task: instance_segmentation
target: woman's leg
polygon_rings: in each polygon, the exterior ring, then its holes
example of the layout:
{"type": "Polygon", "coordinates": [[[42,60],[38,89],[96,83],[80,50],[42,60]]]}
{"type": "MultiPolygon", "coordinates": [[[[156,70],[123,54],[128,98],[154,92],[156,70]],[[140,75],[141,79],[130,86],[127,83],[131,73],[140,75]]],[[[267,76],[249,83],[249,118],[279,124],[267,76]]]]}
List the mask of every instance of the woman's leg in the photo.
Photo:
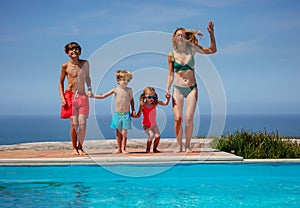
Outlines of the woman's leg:
{"type": "Polygon", "coordinates": [[[189,94],[186,99],[186,106],[185,121],[186,125],[185,130],[186,141],[185,148],[187,152],[191,152],[191,149],[190,144],[194,126],[194,122],[193,122],[195,110],[197,105],[198,93],[198,92],[197,88],[194,88],[189,94]]]}
{"type": "Polygon", "coordinates": [[[184,99],[183,95],[180,92],[180,91],[175,88],[173,94],[172,100],[174,117],[174,128],[175,134],[177,141],[178,145],[177,152],[182,152],[182,133],[183,135],[182,126],[182,114],[184,99]]]}

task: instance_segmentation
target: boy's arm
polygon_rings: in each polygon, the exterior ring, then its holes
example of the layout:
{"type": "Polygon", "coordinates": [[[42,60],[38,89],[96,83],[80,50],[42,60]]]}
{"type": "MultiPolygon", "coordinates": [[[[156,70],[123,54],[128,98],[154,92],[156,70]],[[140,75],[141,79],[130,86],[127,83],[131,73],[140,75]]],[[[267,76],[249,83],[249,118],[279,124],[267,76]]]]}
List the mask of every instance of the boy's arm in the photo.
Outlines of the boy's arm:
{"type": "Polygon", "coordinates": [[[132,115],[135,115],[136,114],[135,109],[133,96],[132,89],[130,89],[130,95],[131,99],[130,102],[132,113],[132,115]]]}
{"type": "Polygon", "coordinates": [[[84,65],[86,65],[86,84],[88,88],[87,95],[90,97],[94,97],[94,96],[92,92],[91,83],[91,79],[89,73],[89,62],[87,61],[85,61],[84,65]]]}
{"type": "Polygon", "coordinates": [[[94,95],[94,98],[102,99],[107,97],[115,93],[115,88],[103,94],[98,94],[94,95]]]}
{"type": "Polygon", "coordinates": [[[142,110],[142,105],[140,105],[139,108],[138,112],[133,114],[132,115],[133,118],[139,118],[141,116],[142,110]]]}
{"type": "Polygon", "coordinates": [[[62,67],[60,75],[60,77],[58,85],[60,95],[61,99],[61,103],[63,107],[66,103],[64,96],[64,85],[65,77],[67,76],[66,69],[66,64],[63,64],[62,67]]]}

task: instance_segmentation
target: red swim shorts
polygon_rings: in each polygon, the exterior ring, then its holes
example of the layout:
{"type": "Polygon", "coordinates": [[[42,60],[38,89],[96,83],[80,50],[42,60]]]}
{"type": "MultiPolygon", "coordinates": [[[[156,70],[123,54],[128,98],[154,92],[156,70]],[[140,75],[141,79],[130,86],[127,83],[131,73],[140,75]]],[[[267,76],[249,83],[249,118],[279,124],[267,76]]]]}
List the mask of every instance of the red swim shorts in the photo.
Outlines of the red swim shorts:
{"type": "Polygon", "coordinates": [[[66,101],[66,105],[61,107],[61,118],[69,118],[72,116],[77,116],[81,114],[85,115],[87,118],[89,114],[89,102],[88,97],[85,93],[81,93],[75,92],[75,93],[71,91],[66,90],[64,94],[65,99],[66,101]]]}

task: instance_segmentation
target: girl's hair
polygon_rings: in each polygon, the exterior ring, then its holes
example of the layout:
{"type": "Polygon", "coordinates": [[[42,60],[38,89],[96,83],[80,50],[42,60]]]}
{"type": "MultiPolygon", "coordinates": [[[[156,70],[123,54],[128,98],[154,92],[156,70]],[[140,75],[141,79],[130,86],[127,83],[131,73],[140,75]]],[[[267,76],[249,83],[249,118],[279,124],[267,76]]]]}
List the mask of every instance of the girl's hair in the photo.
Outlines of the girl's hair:
{"type": "Polygon", "coordinates": [[[132,80],[132,73],[127,70],[119,70],[115,72],[116,76],[116,78],[117,82],[120,78],[129,78],[127,79],[132,80]]]}
{"type": "Polygon", "coordinates": [[[153,92],[155,93],[156,99],[155,98],[153,104],[156,105],[157,105],[158,101],[158,97],[156,92],[154,88],[152,87],[146,87],[143,91],[143,92],[140,96],[140,102],[145,102],[146,96],[146,94],[148,91],[153,92]]]}
{"type": "Polygon", "coordinates": [[[189,41],[191,43],[198,46],[199,42],[196,36],[197,35],[201,37],[203,37],[203,35],[204,35],[202,31],[198,30],[198,31],[193,30],[189,30],[182,27],[179,28],[177,28],[174,32],[172,36],[172,41],[174,50],[175,48],[176,50],[178,46],[177,45],[175,39],[176,41],[176,33],[179,31],[183,31],[184,35],[185,35],[185,39],[189,41]]]}
{"type": "Polygon", "coordinates": [[[65,53],[68,54],[69,50],[72,50],[74,48],[78,48],[80,53],[81,53],[81,46],[76,42],[71,42],[67,44],[66,44],[64,48],[65,53]]]}

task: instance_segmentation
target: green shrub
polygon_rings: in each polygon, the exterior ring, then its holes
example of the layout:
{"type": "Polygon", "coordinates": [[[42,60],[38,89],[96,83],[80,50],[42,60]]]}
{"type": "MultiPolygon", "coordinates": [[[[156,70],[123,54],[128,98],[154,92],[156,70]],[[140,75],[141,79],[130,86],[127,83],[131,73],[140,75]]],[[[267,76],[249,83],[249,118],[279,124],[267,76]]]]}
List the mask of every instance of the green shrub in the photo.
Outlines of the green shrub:
{"type": "Polygon", "coordinates": [[[218,141],[213,143],[213,147],[222,151],[229,152],[229,153],[233,152],[237,155],[241,156],[246,159],[263,159],[293,158],[300,158],[300,144],[291,141],[291,138],[287,137],[279,137],[278,131],[269,133],[265,131],[255,132],[244,130],[238,130],[233,134],[228,134],[221,137],[218,141]]]}

